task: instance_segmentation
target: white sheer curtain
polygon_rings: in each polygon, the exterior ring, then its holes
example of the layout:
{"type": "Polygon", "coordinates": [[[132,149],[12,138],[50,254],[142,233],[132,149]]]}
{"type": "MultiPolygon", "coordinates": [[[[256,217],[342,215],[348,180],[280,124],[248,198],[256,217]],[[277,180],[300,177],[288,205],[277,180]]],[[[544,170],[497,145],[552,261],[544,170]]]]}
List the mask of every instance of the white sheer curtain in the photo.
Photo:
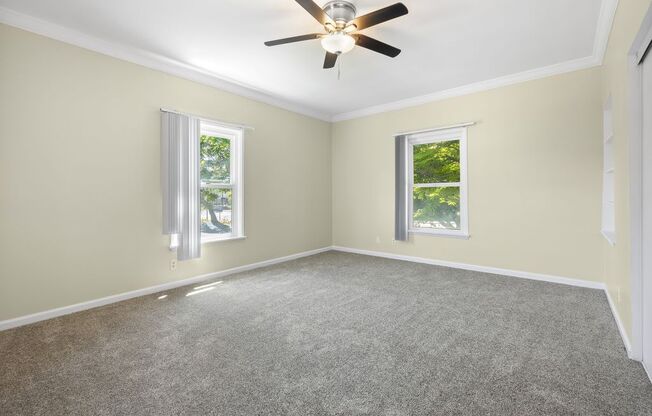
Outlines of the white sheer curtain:
{"type": "Polygon", "coordinates": [[[161,111],[161,178],[163,202],[163,220],[162,229],[164,234],[178,235],[177,259],[186,260],[200,257],[201,247],[200,195],[199,154],[199,146],[200,120],[188,116],[171,112],[161,111]]]}

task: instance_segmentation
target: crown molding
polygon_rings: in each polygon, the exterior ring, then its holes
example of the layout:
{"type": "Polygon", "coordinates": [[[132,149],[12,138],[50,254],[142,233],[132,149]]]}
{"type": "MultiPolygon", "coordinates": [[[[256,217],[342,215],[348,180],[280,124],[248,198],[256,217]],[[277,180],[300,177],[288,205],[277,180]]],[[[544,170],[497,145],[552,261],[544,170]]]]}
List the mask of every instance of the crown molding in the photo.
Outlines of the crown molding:
{"type": "Polygon", "coordinates": [[[599,63],[599,65],[602,65],[607,49],[610,35],[618,6],[619,0],[603,0],[601,4],[600,14],[599,14],[594,42],[593,55],[599,63]]]}
{"type": "Polygon", "coordinates": [[[484,91],[511,85],[602,65],[608,44],[610,34],[619,0],[602,0],[594,41],[592,56],[581,58],[497,78],[470,84],[446,90],[360,109],[335,115],[332,118],[332,122],[336,122],[354,119],[376,114],[403,109],[424,104],[484,91]]]}
{"type": "Polygon", "coordinates": [[[43,20],[0,6],[0,23],[21,29],[76,46],[172,75],[219,89],[240,96],[314,118],[329,122],[331,121],[330,115],[284,99],[273,94],[260,89],[183,62],[144,50],[108,41],[62,26],[43,20]]]}
{"type": "Polygon", "coordinates": [[[471,94],[542,78],[593,67],[600,65],[594,57],[590,57],[582,58],[515,74],[466,85],[442,91],[361,109],[339,114],[332,117],[333,122],[344,121],[407,108],[452,98],[471,94]]]}
{"type": "Polygon", "coordinates": [[[304,105],[281,98],[274,94],[186,63],[136,48],[107,41],[0,6],[0,22],[15,27],[116,58],[206,85],[263,103],[328,122],[338,122],[411,107],[538,79],[602,65],[619,0],[602,0],[594,42],[592,56],[585,57],[497,78],[478,82],[450,89],[333,115],[309,108],[304,105]]]}

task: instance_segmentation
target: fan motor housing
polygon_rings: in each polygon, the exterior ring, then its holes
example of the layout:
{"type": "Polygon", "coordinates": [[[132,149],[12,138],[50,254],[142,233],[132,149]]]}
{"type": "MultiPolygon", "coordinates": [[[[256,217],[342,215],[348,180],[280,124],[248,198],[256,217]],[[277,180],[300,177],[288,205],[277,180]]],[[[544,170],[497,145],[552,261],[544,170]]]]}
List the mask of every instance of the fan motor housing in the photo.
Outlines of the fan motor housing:
{"type": "Polygon", "coordinates": [[[330,1],[324,5],[323,9],[326,14],[336,23],[345,24],[349,22],[355,18],[356,14],[356,10],[355,6],[351,3],[347,1],[337,0],[333,0],[335,1],[330,1]]]}

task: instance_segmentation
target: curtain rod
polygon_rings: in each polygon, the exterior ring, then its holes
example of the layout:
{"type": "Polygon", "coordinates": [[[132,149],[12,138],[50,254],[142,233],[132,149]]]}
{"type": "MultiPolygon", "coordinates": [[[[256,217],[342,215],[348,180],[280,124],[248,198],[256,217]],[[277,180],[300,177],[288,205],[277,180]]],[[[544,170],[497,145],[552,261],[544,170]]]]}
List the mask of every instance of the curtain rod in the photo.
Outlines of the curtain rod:
{"type": "Polygon", "coordinates": [[[473,121],[471,122],[460,123],[456,124],[443,126],[426,129],[419,130],[413,131],[401,132],[394,134],[394,137],[398,136],[409,135],[431,132],[435,131],[448,129],[465,127],[472,126],[477,123],[473,121]]]}
{"type": "Polygon", "coordinates": [[[162,112],[172,113],[198,118],[202,120],[216,123],[222,125],[226,127],[238,128],[246,130],[255,130],[255,128],[251,126],[246,125],[237,123],[233,123],[220,121],[210,117],[206,117],[199,115],[188,113],[181,112],[176,110],[161,107],[160,110],[162,112]]]}

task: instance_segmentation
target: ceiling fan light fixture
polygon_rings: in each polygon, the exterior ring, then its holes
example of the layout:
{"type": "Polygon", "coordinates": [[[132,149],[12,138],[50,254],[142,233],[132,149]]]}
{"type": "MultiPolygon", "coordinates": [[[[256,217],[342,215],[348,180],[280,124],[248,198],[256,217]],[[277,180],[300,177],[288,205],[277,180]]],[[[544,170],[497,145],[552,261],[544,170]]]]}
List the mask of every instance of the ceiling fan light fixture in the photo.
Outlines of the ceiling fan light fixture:
{"type": "Polygon", "coordinates": [[[326,51],[323,68],[328,69],[333,68],[338,61],[338,56],[347,53],[357,46],[394,58],[400,54],[401,50],[371,37],[356,32],[388,21],[404,15],[408,13],[408,9],[403,3],[399,2],[358,17],[355,6],[347,0],[332,0],[321,7],[313,0],[294,0],[324,27],[326,33],[313,33],[285,38],[264,42],[265,46],[274,46],[304,41],[321,39],[321,45],[326,51]]]}
{"type": "Polygon", "coordinates": [[[346,53],[350,51],[354,48],[356,42],[354,38],[350,35],[346,33],[340,32],[336,32],[325,36],[321,40],[321,44],[324,49],[328,52],[333,54],[340,55],[346,53]]]}
{"type": "Polygon", "coordinates": [[[352,33],[356,31],[357,31],[357,27],[354,23],[350,23],[343,28],[343,32],[348,33],[352,33]]]}

